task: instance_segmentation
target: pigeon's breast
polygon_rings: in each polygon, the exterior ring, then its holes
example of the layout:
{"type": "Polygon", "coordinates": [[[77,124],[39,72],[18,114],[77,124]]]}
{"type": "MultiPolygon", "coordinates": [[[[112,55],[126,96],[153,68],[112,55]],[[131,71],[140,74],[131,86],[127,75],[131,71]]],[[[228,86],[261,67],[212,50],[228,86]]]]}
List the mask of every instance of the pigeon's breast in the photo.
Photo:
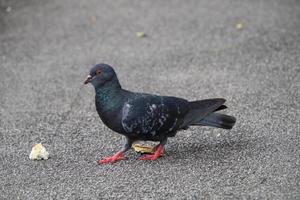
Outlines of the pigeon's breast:
{"type": "Polygon", "coordinates": [[[120,105],[115,104],[114,106],[107,106],[104,104],[103,106],[103,101],[100,103],[96,97],[96,106],[97,112],[102,121],[107,127],[116,132],[120,133],[124,133],[124,130],[121,123],[122,113],[122,104],[120,105]]]}

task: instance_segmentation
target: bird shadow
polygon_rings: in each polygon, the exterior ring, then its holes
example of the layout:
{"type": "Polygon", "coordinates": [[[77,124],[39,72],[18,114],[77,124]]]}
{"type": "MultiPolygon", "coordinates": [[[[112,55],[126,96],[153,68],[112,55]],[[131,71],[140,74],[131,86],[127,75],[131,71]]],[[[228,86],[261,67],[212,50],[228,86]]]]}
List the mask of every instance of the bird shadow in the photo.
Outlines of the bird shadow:
{"type": "Polygon", "coordinates": [[[251,139],[247,139],[229,140],[231,141],[225,139],[218,142],[198,142],[181,143],[177,146],[173,145],[167,149],[166,156],[171,160],[180,160],[184,159],[203,160],[209,161],[212,160],[216,161],[217,160],[221,161],[227,159],[229,159],[234,156],[243,152],[249,152],[246,154],[243,153],[243,156],[251,156],[251,151],[252,153],[255,149],[264,150],[260,148],[259,149],[258,144],[262,142],[262,138],[253,138],[251,139]]]}

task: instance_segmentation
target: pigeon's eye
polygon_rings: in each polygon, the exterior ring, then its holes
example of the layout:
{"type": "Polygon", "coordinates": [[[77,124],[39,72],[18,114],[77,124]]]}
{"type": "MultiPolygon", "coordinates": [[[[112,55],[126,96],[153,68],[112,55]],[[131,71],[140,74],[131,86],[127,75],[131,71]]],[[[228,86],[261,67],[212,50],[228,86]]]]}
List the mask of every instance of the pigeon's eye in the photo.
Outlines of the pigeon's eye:
{"type": "Polygon", "coordinates": [[[96,75],[98,75],[102,73],[102,71],[100,70],[96,70],[96,75]]]}

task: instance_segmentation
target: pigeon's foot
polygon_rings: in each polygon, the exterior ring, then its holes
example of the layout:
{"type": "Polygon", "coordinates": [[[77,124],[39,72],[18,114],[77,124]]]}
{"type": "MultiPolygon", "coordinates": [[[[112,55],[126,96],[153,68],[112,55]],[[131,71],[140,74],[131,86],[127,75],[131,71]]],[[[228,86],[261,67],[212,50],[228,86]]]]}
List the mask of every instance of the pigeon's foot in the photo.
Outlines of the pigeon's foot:
{"type": "Polygon", "coordinates": [[[103,164],[114,163],[120,160],[124,160],[128,158],[124,157],[124,152],[122,151],[120,151],[118,152],[114,155],[110,157],[107,157],[103,159],[98,161],[99,164],[103,164]]]}
{"type": "Polygon", "coordinates": [[[158,145],[158,147],[157,147],[155,152],[153,153],[155,154],[145,155],[140,157],[139,160],[155,160],[162,156],[163,156],[164,151],[164,147],[162,145],[158,145]]]}

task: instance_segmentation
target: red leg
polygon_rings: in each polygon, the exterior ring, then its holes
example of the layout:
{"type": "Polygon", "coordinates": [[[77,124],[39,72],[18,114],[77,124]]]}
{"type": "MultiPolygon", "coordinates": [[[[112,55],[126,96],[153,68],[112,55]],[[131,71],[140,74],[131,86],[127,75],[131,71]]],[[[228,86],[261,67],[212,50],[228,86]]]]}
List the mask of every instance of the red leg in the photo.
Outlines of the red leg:
{"type": "Polygon", "coordinates": [[[98,161],[99,164],[103,164],[114,163],[120,160],[124,160],[128,158],[124,157],[124,151],[120,151],[118,152],[114,155],[110,157],[107,157],[103,159],[98,161]]]}
{"type": "Polygon", "coordinates": [[[132,144],[133,141],[130,138],[126,137],[126,141],[122,150],[118,152],[114,155],[110,157],[107,157],[103,159],[98,161],[99,164],[101,164],[114,163],[120,160],[124,160],[128,158],[124,157],[124,153],[128,151],[131,148],[132,144]]]}
{"type": "Polygon", "coordinates": [[[164,146],[160,144],[161,145],[158,145],[155,152],[153,153],[155,154],[145,155],[140,157],[139,159],[142,160],[155,160],[162,156],[163,156],[164,150],[164,146]]]}

